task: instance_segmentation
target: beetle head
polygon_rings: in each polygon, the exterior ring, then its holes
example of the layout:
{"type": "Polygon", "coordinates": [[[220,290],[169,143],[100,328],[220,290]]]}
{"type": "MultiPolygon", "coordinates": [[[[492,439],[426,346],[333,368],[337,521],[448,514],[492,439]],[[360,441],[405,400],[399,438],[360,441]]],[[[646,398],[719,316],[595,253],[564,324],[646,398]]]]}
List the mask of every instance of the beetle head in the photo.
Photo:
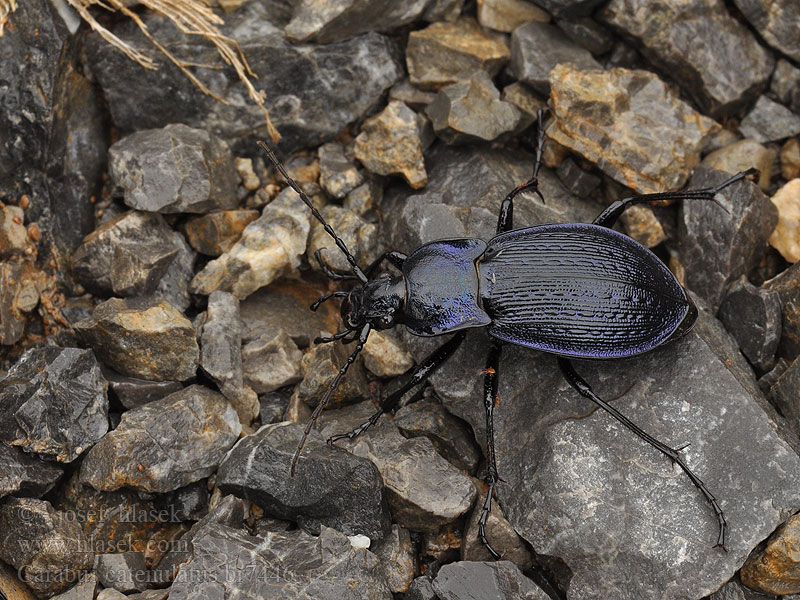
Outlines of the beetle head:
{"type": "Polygon", "coordinates": [[[345,325],[348,329],[355,330],[368,323],[375,329],[387,329],[392,327],[401,320],[405,295],[405,287],[402,277],[390,277],[386,275],[366,283],[350,292],[343,302],[341,308],[341,314],[345,325]]]}

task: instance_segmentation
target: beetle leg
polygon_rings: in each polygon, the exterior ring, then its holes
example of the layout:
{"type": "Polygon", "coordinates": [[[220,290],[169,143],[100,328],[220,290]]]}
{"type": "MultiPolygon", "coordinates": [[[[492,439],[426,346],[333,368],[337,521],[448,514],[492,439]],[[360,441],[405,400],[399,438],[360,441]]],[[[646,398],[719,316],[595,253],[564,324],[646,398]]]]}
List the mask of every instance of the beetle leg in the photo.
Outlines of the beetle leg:
{"type": "Polygon", "coordinates": [[[425,380],[453,354],[465,338],[466,332],[463,330],[456,333],[453,337],[423,360],[414,370],[409,380],[401,387],[381,402],[379,410],[366,421],[348,433],[334,435],[328,439],[328,443],[332,444],[342,439],[352,440],[378,421],[381,415],[394,409],[404,395],[412,388],[425,380]]]}
{"type": "Polygon", "coordinates": [[[365,271],[366,276],[370,278],[373,273],[384,260],[387,260],[400,271],[404,263],[408,256],[398,251],[388,251],[375,260],[365,271]]]}
{"type": "Polygon", "coordinates": [[[359,278],[354,275],[343,275],[334,272],[324,260],[321,254],[321,251],[326,248],[320,248],[315,251],[314,255],[325,275],[332,280],[336,281],[347,280],[356,280],[359,278]]]}
{"type": "Polygon", "coordinates": [[[498,397],[499,377],[499,365],[502,348],[501,342],[493,341],[490,348],[484,380],[484,406],[486,413],[487,461],[487,477],[488,489],[486,498],[483,504],[478,522],[478,537],[494,559],[500,560],[501,556],[490,545],[485,536],[485,527],[491,508],[494,489],[499,479],[497,470],[493,426],[493,410],[498,397]]]}
{"type": "Polygon", "coordinates": [[[525,183],[518,186],[511,191],[502,202],[500,208],[496,233],[499,234],[513,229],[513,198],[523,192],[528,191],[532,191],[538,195],[544,203],[544,199],[538,188],[538,173],[541,167],[544,141],[544,114],[547,109],[543,108],[537,112],[537,149],[532,178],[525,183]]]}
{"type": "Polygon", "coordinates": [[[758,178],[758,171],[753,168],[740,172],[716,186],[693,190],[674,191],[634,196],[615,201],[604,210],[598,217],[594,219],[593,224],[609,228],[613,227],[617,220],[628,207],[637,204],[662,201],[683,200],[693,200],[698,199],[715,201],[716,194],[726,187],[745,178],[754,177],[756,182],[758,178]]]}
{"type": "Polygon", "coordinates": [[[559,356],[558,363],[566,380],[578,393],[594,402],[643,440],[668,457],[682,469],[692,482],[700,491],[711,506],[717,519],[719,527],[718,539],[714,547],[725,549],[725,539],[727,524],[723,512],[714,496],[700,479],[685,463],[680,456],[678,450],[673,449],[647,433],[632,422],[615,408],[604,401],[596,395],[586,381],[580,377],[569,360],[559,356]]]}

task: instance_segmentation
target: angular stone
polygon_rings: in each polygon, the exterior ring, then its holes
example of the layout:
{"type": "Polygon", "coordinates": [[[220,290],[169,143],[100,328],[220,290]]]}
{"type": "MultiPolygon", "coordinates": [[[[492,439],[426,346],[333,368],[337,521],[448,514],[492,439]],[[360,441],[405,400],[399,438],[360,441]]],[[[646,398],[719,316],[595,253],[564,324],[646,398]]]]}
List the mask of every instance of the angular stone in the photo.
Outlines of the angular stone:
{"type": "Polygon", "coordinates": [[[219,467],[216,483],[223,493],[230,493],[255,503],[271,516],[296,521],[303,528],[316,534],[323,527],[332,527],[349,535],[362,534],[374,539],[381,539],[389,531],[389,515],[381,477],[376,467],[368,461],[327,445],[316,433],[312,433],[297,464],[293,477],[289,476],[290,464],[303,430],[302,426],[285,422],[265,426],[236,445],[219,467]]]}
{"type": "Polygon", "coordinates": [[[477,17],[481,26],[501,32],[510,33],[518,27],[530,21],[550,22],[550,15],[534,4],[521,0],[478,0],[477,17]]]}
{"type": "Polygon", "coordinates": [[[509,49],[504,43],[484,32],[475,20],[463,18],[454,23],[439,22],[431,24],[427,28],[410,32],[406,52],[406,60],[411,84],[427,90],[431,89],[435,90],[469,76],[478,71],[483,71],[490,77],[495,76],[510,57],[509,49]]]}
{"type": "Polygon", "coordinates": [[[307,348],[315,337],[322,331],[335,332],[341,325],[341,319],[337,306],[332,302],[327,302],[321,305],[316,312],[309,311],[309,306],[327,290],[323,287],[301,280],[284,280],[273,283],[268,287],[256,292],[240,303],[240,314],[243,324],[243,340],[245,344],[258,338],[273,339],[279,336],[281,330],[285,330],[294,343],[300,348],[307,348]]]}
{"type": "Polygon", "coordinates": [[[423,575],[414,579],[410,586],[406,595],[406,600],[439,600],[439,598],[434,590],[433,591],[432,580],[427,576],[423,575]]]}
{"type": "Polygon", "coordinates": [[[449,144],[463,144],[492,141],[515,130],[518,126],[521,117],[520,112],[515,106],[500,99],[500,94],[489,77],[483,71],[478,71],[467,80],[443,87],[426,110],[437,136],[449,144]]]}
{"type": "Polygon", "coordinates": [[[372,31],[388,31],[408,24],[418,19],[431,0],[412,0],[404,2],[386,4],[383,0],[302,0],[295,6],[292,19],[284,30],[288,38],[296,43],[312,40],[323,43],[337,41],[372,31]]]}
{"type": "Polygon", "coordinates": [[[800,177],[800,138],[791,138],[783,145],[780,152],[781,174],[785,179],[790,180],[800,177]]]}
{"type": "Polygon", "coordinates": [[[529,85],[538,92],[548,96],[550,92],[550,73],[560,63],[572,63],[578,71],[601,69],[600,65],[587,50],[577,45],[555,26],[547,23],[533,21],[515,29],[511,39],[511,61],[508,69],[517,79],[529,85]]]}
{"type": "MultiPolygon", "coordinates": [[[[294,394],[298,399],[312,407],[316,406],[326,391],[330,383],[337,374],[351,352],[349,348],[339,343],[317,344],[302,356],[302,362],[303,380],[296,386],[294,394]]],[[[359,357],[348,369],[347,376],[343,378],[330,398],[329,407],[335,407],[358,402],[368,397],[369,390],[363,366],[363,360],[359,357]]]]}
{"type": "Polygon", "coordinates": [[[660,222],[655,215],[651,207],[644,205],[634,205],[627,209],[620,218],[621,223],[624,225],[626,233],[632,238],[648,248],[654,248],[666,240],[667,236],[660,222]]]}
{"type": "Polygon", "coordinates": [[[774,366],[776,353],[781,334],[781,313],[780,298],[777,292],[756,287],[749,283],[746,277],[742,277],[731,285],[720,307],[719,318],[737,341],[742,352],[749,361],[762,372],[768,371],[774,366]]]}
{"type": "Polygon", "coordinates": [[[112,588],[123,593],[131,593],[145,589],[148,575],[146,568],[144,556],[141,552],[124,552],[116,553],[97,554],[95,568],[100,583],[106,588],[112,588]]]}
{"type": "Polygon", "coordinates": [[[538,110],[546,107],[546,102],[542,100],[525,85],[519,82],[515,82],[503,88],[501,95],[501,99],[517,107],[520,111],[521,115],[516,131],[521,132],[525,130],[537,120],[538,116],[538,110]]]}
{"type": "Polygon", "coordinates": [[[394,423],[405,437],[410,438],[423,436],[429,439],[439,454],[459,469],[471,474],[475,471],[481,458],[481,454],[467,425],[460,419],[449,413],[440,403],[431,400],[423,399],[398,409],[395,415],[394,423]]]}
{"type": "Polygon", "coordinates": [[[787,419],[790,428],[800,436],[800,361],[795,359],[783,372],[772,386],[770,390],[770,395],[773,402],[787,419]]]}
{"type": "Polygon", "coordinates": [[[341,144],[335,142],[331,142],[318,147],[320,173],[319,183],[329,196],[340,199],[344,198],[347,194],[364,182],[364,176],[354,163],[351,152],[341,144]]]}
{"type": "Polygon", "coordinates": [[[72,256],[72,273],[76,280],[88,290],[99,296],[129,296],[146,295],[154,292],[180,250],[172,237],[173,232],[160,214],[137,211],[129,211],[105,222],[83,240],[72,256]]]}
{"type": "MultiPolygon", "coordinates": [[[[681,455],[718,499],[731,528],[725,552],[712,550],[719,529],[711,509],[683,472],[602,411],[597,410],[563,380],[554,357],[511,345],[504,346],[500,390],[501,404],[494,412],[495,443],[501,480],[496,489],[498,500],[512,527],[540,553],[562,559],[573,573],[568,592],[570,598],[630,600],[655,597],[667,600],[699,598],[711,593],[731,577],[745,555],[800,505],[800,495],[792,482],[800,475],[800,458],[775,432],[774,423],[759,405],[758,391],[733,342],[703,312],[693,332],[658,351],[629,360],[603,363],[585,361],[575,367],[601,398],[612,399],[617,408],[652,435],[675,447],[691,441],[681,455]],[[742,487],[738,482],[746,479],[752,483],[742,487]],[[734,375],[743,367],[744,378],[734,375]]],[[[469,421],[479,441],[484,439],[485,416],[482,402],[487,342],[485,335],[473,334],[430,381],[448,409],[469,421]]]]}
{"type": "Polygon", "coordinates": [[[0,382],[0,439],[7,444],[20,447],[24,450],[54,458],[60,462],[71,462],[102,438],[108,429],[108,411],[107,384],[101,373],[99,364],[91,350],[50,346],[29,349],[0,382]]]}
{"type": "Polygon", "coordinates": [[[28,246],[28,233],[24,225],[24,210],[18,206],[8,205],[0,207],[0,256],[6,257],[23,253],[28,246]]]}
{"type": "Polygon", "coordinates": [[[134,408],[162,398],[182,389],[181,383],[174,381],[153,381],[124,376],[110,369],[102,368],[103,376],[108,381],[109,387],[123,406],[127,409],[134,408]]]}
{"type": "Polygon", "coordinates": [[[0,262],[0,345],[13,345],[22,337],[25,328],[26,318],[15,302],[22,288],[22,276],[23,268],[20,263],[0,262]]]}
{"type": "Polygon", "coordinates": [[[751,588],[767,594],[779,595],[800,593],[800,563],[797,559],[796,549],[800,543],[800,515],[795,515],[786,522],[770,539],[765,548],[750,555],[741,570],[741,578],[743,583],[751,588]]]}
{"type": "Polygon", "coordinates": [[[782,140],[800,133],[800,117],[784,106],[763,95],[758,98],[756,105],[740,123],[739,129],[743,135],[758,142],[763,143],[782,140]]]}
{"type": "Polygon", "coordinates": [[[256,191],[260,186],[260,181],[253,168],[253,162],[252,158],[238,157],[234,159],[235,167],[241,181],[243,187],[248,191],[256,191]]]}
{"type": "Polygon", "coordinates": [[[537,0],[537,4],[543,8],[548,12],[558,18],[571,19],[578,17],[587,16],[591,14],[595,7],[603,3],[603,0],[537,0]]]}
{"type": "Polygon", "coordinates": [[[377,180],[370,180],[351,191],[343,201],[343,208],[351,211],[359,216],[364,216],[375,209],[380,203],[383,196],[383,187],[377,180]]]}
{"type": "Polygon", "coordinates": [[[744,139],[724,146],[708,154],[700,165],[713,169],[726,172],[732,175],[752,167],[758,168],[759,173],[758,186],[765,192],[769,189],[773,168],[774,156],[772,151],[754,140],[744,139]]]}
{"type": "Polygon", "coordinates": [[[192,560],[181,567],[171,587],[170,600],[187,600],[200,597],[210,599],[243,598],[249,595],[264,598],[326,598],[346,600],[392,600],[392,595],[379,573],[377,558],[367,550],[353,548],[347,537],[333,529],[322,527],[319,537],[310,536],[301,530],[270,533],[262,537],[250,536],[244,531],[215,523],[192,539],[192,560]],[[202,581],[197,582],[196,573],[203,573],[202,581]]]}
{"type": "Polygon", "coordinates": [[[127,486],[140,491],[162,493],[171,491],[208,476],[215,471],[225,455],[239,437],[241,427],[235,411],[221,394],[198,385],[194,385],[162,399],[123,413],[119,426],[103,438],[84,459],[80,474],[81,483],[90,485],[98,490],[111,491],[127,486]]]}
{"type": "Polygon", "coordinates": [[[395,524],[391,527],[391,532],[382,540],[376,544],[371,544],[372,551],[379,560],[379,567],[392,593],[397,594],[406,592],[414,577],[415,569],[415,549],[408,530],[395,524]]]}
{"type": "Polygon", "coordinates": [[[125,191],[124,202],[132,208],[151,212],[170,213],[202,213],[233,208],[237,205],[235,168],[230,150],[225,142],[203,130],[197,129],[178,123],[155,129],[139,131],[116,142],[109,150],[109,172],[116,185],[125,191]]]}
{"type": "Polygon", "coordinates": [[[287,410],[291,396],[285,392],[269,392],[259,396],[260,408],[260,417],[262,425],[267,425],[290,419],[283,417],[287,410]]]}
{"type": "Polygon", "coordinates": [[[239,300],[234,296],[226,292],[216,291],[209,295],[206,317],[199,332],[200,344],[200,366],[218,386],[220,391],[230,400],[234,401],[243,394],[242,343],[242,330],[239,315],[239,300]]]}
{"type": "Polygon", "coordinates": [[[579,18],[566,20],[562,19],[556,19],[556,25],[574,42],[578,44],[587,50],[593,55],[601,55],[611,51],[615,43],[615,39],[611,32],[589,16],[579,17],[579,18]]]}
{"type": "Polygon", "coordinates": [[[303,379],[302,364],[303,354],[297,347],[285,330],[280,329],[277,335],[273,337],[265,335],[249,341],[241,348],[244,382],[257,393],[261,394],[273,391],[285,386],[295,384],[303,379]]]}
{"type": "Polygon", "coordinates": [[[164,496],[158,497],[158,506],[166,510],[172,522],[179,521],[198,521],[208,513],[210,497],[208,489],[208,481],[202,480],[180,488],[164,496]]]}
{"type": "Polygon", "coordinates": [[[778,210],[778,224],[769,239],[770,245],[779,251],[788,262],[793,263],[800,260],[800,178],[788,182],[783,186],[772,196],[771,200],[778,210]]]}
{"type": "Polygon", "coordinates": [[[783,315],[781,340],[779,344],[779,355],[792,360],[800,354],[800,261],[765,283],[764,288],[778,292],[781,300],[781,310],[783,315]]]}
{"type": "Polygon", "coordinates": [[[13,566],[21,578],[40,599],[49,598],[74,584],[82,572],[92,568],[94,553],[79,525],[72,520],[69,515],[55,510],[50,503],[42,500],[9,498],[0,508],[0,559],[13,566]]]}
{"type": "MultiPolygon", "coordinates": [[[[285,5],[249,3],[226,15],[223,33],[236,39],[256,77],[251,80],[258,91],[266,93],[266,106],[275,127],[284,135],[279,148],[287,153],[332,139],[349,124],[362,117],[379,102],[384,92],[403,76],[397,45],[387,37],[372,32],[345,41],[329,44],[295,45],[288,42],[279,28],[284,25],[285,5]]],[[[182,122],[197,128],[213,131],[231,145],[243,141],[252,149],[252,137],[263,137],[264,116],[260,108],[252,102],[244,102],[242,84],[233,70],[197,69],[195,75],[230,104],[226,105],[200,93],[181,72],[162,57],[132,22],[116,25],[113,32],[159,63],[159,71],[145,70],[94,34],[89,36],[87,52],[92,70],[102,88],[115,124],[124,132],[182,122]],[[147,115],[142,115],[141,106],[148,106],[147,115]]],[[[195,37],[182,34],[164,17],[149,14],[142,17],[150,32],[175,55],[192,57],[193,61],[202,64],[219,64],[219,58],[213,44],[198,46],[195,37]]]]}
{"type": "Polygon", "coordinates": [[[421,542],[419,545],[419,555],[426,562],[450,563],[458,560],[459,552],[463,544],[463,523],[460,521],[447,524],[432,532],[424,532],[421,536],[421,542]]]}
{"type": "Polygon", "coordinates": [[[40,497],[47,493],[52,488],[63,473],[62,469],[56,465],[25,453],[21,449],[1,443],[0,448],[0,498],[7,495],[40,497]]]}
{"type": "Polygon", "coordinates": [[[800,7],[791,0],[780,0],[769,2],[758,0],[733,0],[736,5],[769,45],[798,62],[800,62],[800,40],[797,33],[800,28],[800,7]]]}
{"type": "Polygon", "coordinates": [[[800,68],[795,67],[788,61],[782,58],[779,58],[772,76],[770,87],[770,91],[773,93],[780,103],[786,106],[796,113],[800,113],[800,68]]]}
{"type": "MultiPolygon", "coordinates": [[[[601,183],[601,178],[579,167],[575,161],[571,158],[567,157],[557,168],[556,173],[563,184],[574,194],[579,197],[584,198],[588,197],[601,183]]],[[[631,209],[628,209],[624,215],[631,209]]]]}
{"type": "Polygon", "coordinates": [[[666,0],[612,0],[599,14],[600,19],[634,41],[637,47],[650,62],[684,89],[698,104],[703,112],[714,117],[733,112],[750,103],[765,86],[774,66],[774,58],[757,41],[750,31],[729,13],[722,0],[704,0],[700,2],[677,3],[666,0]]]}
{"type": "Polygon", "coordinates": [[[547,131],[548,136],[581,155],[620,183],[641,193],[651,193],[679,187],[685,183],[692,168],[698,164],[700,151],[706,136],[719,128],[717,124],[696,112],[676,96],[653,73],[616,68],[608,71],[585,71],[566,65],[559,65],[551,72],[550,79],[552,89],[551,102],[556,119],[547,131]]]}
{"type": "Polygon", "coordinates": [[[292,189],[286,187],[277,198],[263,209],[261,216],[246,227],[241,237],[226,253],[208,263],[192,280],[191,289],[193,293],[207,295],[216,290],[227,291],[242,299],[286,273],[296,270],[305,251],[310,228],[310,215],[308,209],[292,189]]]}
{"type": "Polygon", "coordinates": [[[403,102],[391,101],[381,113],[368,119],[362,124],[361,133],[356,137],[355,156],[369,171],[381,175],[402,175],[408,184],[414,189],[421,189],[427,182],[423,152],[433,139],[429,133],[430,126],[422,115],[417,114],[403,102]]]}
{"type": "Polygon", "coordinates": [[[157,286],[155,294],[166,300],[182,311],[186,311],[190,306],[192,302],[189,290],[189,286],[194,274],[194,266],[196,255],[184,238],[178,231],[172,231],[170,235],[174,243],[180,250],[157,286]]]}
{"type": "Polygon", "coordinates": [[[399,339],[387,331],[372,330],[363,350],[364,365],[370,372],[379,377],[395,377],[403,374],[414,366],[413,358],[399,339]]]}
{"type": "Polygon", "coordinates": [[[102,359],[105,364],[124,375],[158,381],[184,381],[194,376],[199,360],[199,350],[193,325],[172,304],[156,297],[141,297],[124,299],[112,298],[97,306],[90,317],[75,324],[74,328],[84,342],[91,346],[102,359]]]}
{"type": "MultiPolygon", "coordinates": [[[[685,285],[704,299],[714,311],[718,308],[728,286],[742,275],[746,275],[759,264],[767,249],[767,241],[777,222],[777,209],[754,183],[745,181],[733,184],[716,195],[716,199],[725,209],[709,201],[684,201],[679,209],[678,234],[681,261],[686,270],[685,285]]],[[[696,171],[688,185],[688,189],[714,186],[729,178],[728,174],[701,168],[696,171]]]]}
{"type": "MultiPolygon", "coordinates": [[[[350,449],[353,454],[370,459],[378,468],[385,484],[393,520],[399,524],[415,531],[433,532],[443,525],[454,521],[471,507],[476,494],[470,479],[440,456],[429,439],[423,437],[406,439],[398,432],[397,428],[385,418],[350,442],[340,441],[339,446],[350,449]]],[[[376,410],[372,402],[365,402],[354,406],[324,413],[318,425],[324,438],[349,431],[367,420],[376,410]]]]}
{"type": "Polygon", "coordinates": [[[473,598],[491,598],[499,600],[548,600],[549,596],[531,580],[526,577],[514,563],[506,560],[494,562],[477,562],[461,561],[442,566],[433,582],[433,588],[440,598],[451,600],[469,600],[473,598]]]}
{"type": "MultiPolygon", "coordinates": [[[[64,593],[55,596],[50,600],[94,600],[98,596],[97,589],[98,583],[97,576],[93,572],[82,575],[77,584],[64,593]]],[[[13,596],[10,600],[16,600],[13,596]]]]}
{"type": "Polygon", "coordinates": [[[228,251],[240,238],[246,226],[258,218],[260,213],[255,210],[230,210],[228,211],[220,211],[198,216],[194,216],[188,219],[185,224],[186,235],[189,243],[193,249],[202,254],[216,257],[228,251]]]}
{"type": "MultiPolygon", "coordinates": [[[[344,242],[357,264],[370,265],[378,256],[377,249],[379,241],[379,233],[377,225],[367,221],[347,209],[334,205],[327,205],[321,211],[322,216],[344,242]]],[[[320,250],[323,261],[335,272],[346,274],[352,274],[352,270],[348,261],[343,253],[339,250],[334,241],[323,228],[322,224],[315,219],[311,225],[308,240],[307,259],[314,269],[322,270],[315,256],[315,251],[320,250]]]]}

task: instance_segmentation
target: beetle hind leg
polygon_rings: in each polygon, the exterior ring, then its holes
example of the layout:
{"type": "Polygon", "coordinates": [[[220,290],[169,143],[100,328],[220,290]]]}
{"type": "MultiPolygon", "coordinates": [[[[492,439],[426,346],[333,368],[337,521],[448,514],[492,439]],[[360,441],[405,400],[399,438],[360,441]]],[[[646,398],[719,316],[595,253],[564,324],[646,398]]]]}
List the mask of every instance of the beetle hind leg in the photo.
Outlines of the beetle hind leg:
{"type": "Polygon", "coordinates": [[[486,498],[483,504],[478,522],[478,537],[494,559],[501,559],[500,554],[492,548],[485,536],[485,527],[490,513],[494,489],[499,479],[496,463],[496,456],[494,443],[493,420],[493,411],[498,398],[499,376],[499,365],[502,348],[501,343],[494,340],[490,349],[486,368],[484,372],[484,404],[486,415],[487,461],[487,479],[488,489],[486,498]]]}
{"type": "Polygon", "coordinates": [[[571,362],[566,358],[558,357],[559,366],[567,382],[579,393],[592,401],[611,415],[640,438],[671,459],[674,463],[678,465],[702,494],[713,510],[718,523],[719,529],[717,541],[714,547],[719,547],[725,550],[725,543],[727,524],[722,510],[717,500],[697,475],[688,467],[679,454],[688,444],[677,450],[668,446],[644,431],[631,421],[615,408],[597,396],[588,384],[575,370],[571,362]]]}

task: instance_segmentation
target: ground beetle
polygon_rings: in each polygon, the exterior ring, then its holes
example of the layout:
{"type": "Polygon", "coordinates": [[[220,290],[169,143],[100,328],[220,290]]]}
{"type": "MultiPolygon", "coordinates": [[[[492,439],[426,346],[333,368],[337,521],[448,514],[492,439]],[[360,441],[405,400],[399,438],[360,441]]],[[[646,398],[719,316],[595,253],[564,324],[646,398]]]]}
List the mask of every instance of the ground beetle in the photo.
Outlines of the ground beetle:
{"type": "Polygon", "coordinates": [[[469,238],[440,240],[423,245],[407,256],[397,251],[387,252],[362,272],[342,240],[333,231],[266,144],[260,143],[267,156],[332,238],[350,263],[353,275],[337,275],[315,254],[325,274],[336,280],[357,280],[361,285],[350,291],[335,291],[321,297],[311,307],[312,311],[331,298],[342,298],[341,315],[346,330],[316,342],[358,342],[315,408],[292,460],[291,475],[307,436],[343,376],[362,350],[372,329],[386,329],[402,323],[416,336],[435,336],[456,331],[455,335],[421,362],[402,387],[382,401],[378,411],[353,431],[330,438],[329,442],[356,437],[397,405],[404,393],[425,380],[457,350],[469,328],[487,327],[491,340],[484,380],[484,403],[486,416],[488,491],[479,520],[479,538],[495,558],[501,558],[485,538],[485,527],[498,477],[493,438],[493,411],[498,396],[499,364],[503,341],[555,354],[565,379],[578,393],[594,402],[638,436],[677,463],[713,508],[720,529],[715,547],[725,547],[726,521],[718,502],[697,475],[688,468],[676,450],[655,439],[598,396],[574,368],[569,359],[616,359],[634,356],[659,347],[691,330],[698,312],[689,295],[659,258],[635,241],[611,228],[626,208],[634,204],[679,200],[713,200],[720,190],[745,178],[757,179],[757,169],[743,171],[715,187],[632,196],[613,202],[590,224],[574,223],[541,225],[513,230],[513,199],[523,191],[542,195],[537,186],[544,139],[543,112],[538,114],[538,143],[532,179],[512,190],[501,203],[496,234],[490,241],[469,238]],[[403,273],[397,278],[385,274],[369,279],[385,259],[403,273]]]}

